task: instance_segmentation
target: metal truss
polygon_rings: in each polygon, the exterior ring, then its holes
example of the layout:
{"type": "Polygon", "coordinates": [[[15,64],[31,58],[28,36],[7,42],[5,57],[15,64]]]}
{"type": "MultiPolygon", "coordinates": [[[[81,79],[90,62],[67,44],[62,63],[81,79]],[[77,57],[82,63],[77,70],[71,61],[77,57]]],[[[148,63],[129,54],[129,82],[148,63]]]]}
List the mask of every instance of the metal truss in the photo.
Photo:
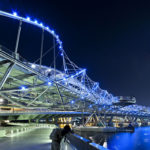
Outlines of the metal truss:
{"type": "Polygon", "coordinates": [[[81,111],[83,110],[82,106],[84,101],[84,110],[88,111],[92,113],[94,111],[99,112],[103,114],[133,115],[148,116],[150,115],[150,108],[138,105],[135,104],[136,100],[134,99],[128,99],[127,105],[120,105],[121,97],[114,96],[106,90],[104,90],[100,87],[99,83],[94,81],[89,78],[87,74],[85,69],[79,67],[71,61],[65,52],[63,48],[62,42],[59,37],[55,32],[55,31],[44,25],[36,20],[34,20],[29,17],[25,18],[19,16],[16,12],[10,13],[0,11],[0,15],[3,17],[6,17],[18,20],[19,24],[16,42],[15,51],[13,52],[7,49],[0,45],[0,96],[7,100],[7,105],[11,107],[17,107],[30,108],[34,109],[41,108],[59,110],[71,110],[75,109],[81,111]],[[35,62],[29,62],[19,55],[18,51],[19,41],[21,34],[22,24],[25,23],[31,24],[37,27],[42,31],[41,40],[41,45],[40,50],[39,63],[35,62]],[[44,66],[42,59],[43,59],[51,49],[51,48],[44,53],[43,54],[44,40],[44,33],[47,32],[53,37],[53,45],[52,47],[54,60],[50,66],[44,66]],[[62,61],[61,65],[63,69],[58,69],[56,65],[57,57],[56,50],[58,50],[57,54],[61,56],[62,61]]]}

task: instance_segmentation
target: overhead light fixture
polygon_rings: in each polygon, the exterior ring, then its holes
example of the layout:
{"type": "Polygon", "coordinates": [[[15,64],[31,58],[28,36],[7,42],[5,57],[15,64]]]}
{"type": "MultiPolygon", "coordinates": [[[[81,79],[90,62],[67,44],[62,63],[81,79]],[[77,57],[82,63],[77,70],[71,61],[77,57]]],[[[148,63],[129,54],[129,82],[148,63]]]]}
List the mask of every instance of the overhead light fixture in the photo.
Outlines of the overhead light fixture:
{"type": "Polygon", "coordinates": [[[37,65],[33,64],[32,63],[31,68],[35,69],[37,67],[35,66],[37,65]]]}
{"type": "Polygon", "coordinates": [[[52,82],[49,81],[48,84],[50,87],[52,84],[52,82]]]}
{"type": "Polygon", "coordinates": [[[17,16],[17,12],[13,12],[13,16],[17,16]]]}
{"type": "Polygon", "coordinates": [[[5,100],[3,98],[0,98],[0,103],[1,103],[5,100]]]}
{"type": "Polygon", "coordinates": [[[21,90],[24,91],[28,89],[24,86],[21,86],[21,90]]]}

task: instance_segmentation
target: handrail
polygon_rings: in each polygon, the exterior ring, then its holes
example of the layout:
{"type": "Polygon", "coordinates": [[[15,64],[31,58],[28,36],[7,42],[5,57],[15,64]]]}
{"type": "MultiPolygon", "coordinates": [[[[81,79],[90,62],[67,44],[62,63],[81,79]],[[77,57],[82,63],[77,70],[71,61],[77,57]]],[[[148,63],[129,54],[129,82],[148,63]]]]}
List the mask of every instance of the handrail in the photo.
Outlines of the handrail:
{"type": "Polygon", "coordinates": [[[67,134],[65,138],[64,136],[62,143],[61,142],[61,147],[63,143],[63,147],[68,147],[66,148],[71,147],[72,149],[73,150],[81,150],[85,149],[90,150],[107,150],[107,149],[100,145],[92,142],[92,141],[81,136],[76,134],[67,134]]]}

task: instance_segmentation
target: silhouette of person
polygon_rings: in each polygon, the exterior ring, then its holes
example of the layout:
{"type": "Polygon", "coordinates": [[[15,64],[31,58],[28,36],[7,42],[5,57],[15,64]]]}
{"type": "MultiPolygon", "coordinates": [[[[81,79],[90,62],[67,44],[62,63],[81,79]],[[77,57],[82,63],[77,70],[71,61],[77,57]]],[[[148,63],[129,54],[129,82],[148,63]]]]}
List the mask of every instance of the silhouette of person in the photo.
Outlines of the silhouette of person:
{"type": "Polygon", "coordinates": [[[66,125],[63,129],[61,133],[62,134],[62,138],[63,137],[67,134],[71,132],[71,129],[69,125],[66,125]]]}
{"type": "Polygon", "coordinates": [[[69,125],[66,125],[62,130],[61,134],[62,132],[62,139],[60,145],[60,150],[65,150],[66,149],[66,145],[69,145],[67,144],[66,143],[66,138],[67,134],[72,133],[72,131],[69,125]]]}
{"type": "Polygon", "coordinates": [[[52,139],[51,150],[60,150],[60,144],[62,137],[62,129],[60,128],[57,128],[53,129],[52,133],[50,135],[50,139],[52,139]]]}

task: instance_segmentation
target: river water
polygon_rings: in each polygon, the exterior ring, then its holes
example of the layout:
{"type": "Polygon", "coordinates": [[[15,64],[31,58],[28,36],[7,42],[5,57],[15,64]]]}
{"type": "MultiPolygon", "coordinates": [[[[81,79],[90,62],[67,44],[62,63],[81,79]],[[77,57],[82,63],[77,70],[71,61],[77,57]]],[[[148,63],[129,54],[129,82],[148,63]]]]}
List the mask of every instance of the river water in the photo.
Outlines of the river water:
{"type": "Polygon", "coordinates": [[[114,134],[112,133],[107,134],[105,133],[96,133],[92,132],[88,133],[79,133],[86,138],[92,139],[92,141],[97,143],[103,145],[103,143],[106,143],[104,144],[108,146],[106,147],[111,150],[150,150],[150,127],[138,127],[140,128],[135,128],[135,131],[132,133],[122,133],[122,132],[114,134]],[[104,142],[105,141],[106,141],[108,142],[104,142]]]}

